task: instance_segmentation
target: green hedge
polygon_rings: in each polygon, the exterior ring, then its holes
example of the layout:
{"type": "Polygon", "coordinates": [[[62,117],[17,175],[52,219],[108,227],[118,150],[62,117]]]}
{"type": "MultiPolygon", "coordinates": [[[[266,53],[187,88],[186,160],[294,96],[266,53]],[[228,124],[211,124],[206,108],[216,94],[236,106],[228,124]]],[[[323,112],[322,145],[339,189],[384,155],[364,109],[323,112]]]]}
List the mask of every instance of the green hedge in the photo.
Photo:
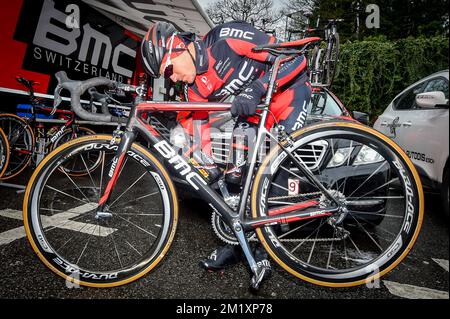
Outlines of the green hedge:
{"type": "Polygon", "coordinates": [[[396,41],[389,41],[382,37],[377,37],[361,41],[347,42],[340,45],[340,60],[337,73],[333,85],[332,90],[343,102],[348,109],[369,113],[372,122],[381,113],[395,96],[408,86],[416,81],[437,71],[448,69],[449,49],[449,39],[441,37],[423,38],[409,38],[396,41]]]}

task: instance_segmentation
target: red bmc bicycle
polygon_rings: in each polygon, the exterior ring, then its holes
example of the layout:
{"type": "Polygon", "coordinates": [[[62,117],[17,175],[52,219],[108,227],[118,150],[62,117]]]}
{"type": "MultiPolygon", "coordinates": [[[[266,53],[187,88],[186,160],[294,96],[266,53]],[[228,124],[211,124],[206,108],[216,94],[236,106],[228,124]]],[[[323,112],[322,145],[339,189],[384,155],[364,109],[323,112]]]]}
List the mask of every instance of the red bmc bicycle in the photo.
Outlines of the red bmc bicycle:
{"type": "Polygon", "coordinates": [[[230,193],[223,178],[212,184],[208,183],[207,172],[198,170],[193,159],[185,156],[150,124],[151,117],[157,113],[173,111],[228,111],[231,104],[213,103],[145,102],[145,85],[131,86],[100,78],[78,81],[69,80],[63,71],[56,74],[59,84],[55,93],[55,106],[60,102],[59,94],[62,89],[70,91],[73,111],[83,119],[104,122],[121,122],[124,126],[123,134],[86,136],[68,142],[51,152],[40,164],[29,181],[24,201],[24,223],[29,241],[40,259],[54,272],[70,281],[87,286],[110,287],[132,282],[154,269],[168,252],[175,235],[178,219],[178,199],[168,168],[211,205],[228,231],[229,240],[241,246],[252,273],[251,288],[258,289],[263,277],[263,269],[257,264],[249,247],[249,241],[255,233],[273,260],[292,275],[315,284],[336,287],[359,285],[373,280],[393,269],[408,253],[417,239],[422,221],[424,204],[422,189],[418,175],[411,161],[395,143],[375,130],[354,122],[326,121],[301,128],[288,136],[279,126],[277,135],[265,127],[280,65],[304,52],[308,43],[318,39],[304,39],[297,41],[256,47],[257,51],[267,51],[277,56],[271,71],[271,77],[265,99],[259,107],[260,124],[255,143],[258,150],[270,139],[274,145],[268,154],[253,153],[249,159],[248,173],[239,193],[230,193]],[[108,114],[93,114],[80,107],[80,95],[94,86],[108,86],[110,90],[134,92],[136,97],[128,119],[118,118],[108,114]],[[82,176],[63,175],[59,168],[75,158],[82,162],[93,156],[102,160],[94,171],[85,166],[86,173],[82,176]],[[281,171],[290,173],[288,179],[297,181],[300,190],[294,193],[275,181],[281,171]],[[135,141],[139,135],[148,142],[148,149],[135,141]]]}

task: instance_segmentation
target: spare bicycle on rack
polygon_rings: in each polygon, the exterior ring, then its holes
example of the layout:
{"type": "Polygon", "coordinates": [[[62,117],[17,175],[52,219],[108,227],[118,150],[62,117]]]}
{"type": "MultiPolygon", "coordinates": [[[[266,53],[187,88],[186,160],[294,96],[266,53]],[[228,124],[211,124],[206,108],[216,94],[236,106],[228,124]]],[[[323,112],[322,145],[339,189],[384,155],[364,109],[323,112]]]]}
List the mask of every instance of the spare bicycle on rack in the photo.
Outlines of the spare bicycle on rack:
{"type": "MultiPolygon", "coordinates": [[[[5,134],[9,143],[10,152],[9,157],[9,164],[4,173],[0,178],[4,180],[10,179],[20,174],[29,165],[37,166],[41,162],[48,152],[67,141],[71,140],[78,137],[96,134],[92,129],[77,125],[74,111],[68,110],[53,110],[53,108],[45,105],[40,98],[36,97],[34,93],[34,86],[38,83],[18,76],[16,80],[27,88],[29,95],[29,104],[21,105],[26,107],[20,111],[25,112],[23,117],[14,114],[4,113],[0,114],[0,127],[5,134]],[[60,124],[56,124],[44,125],[43,121],[38,119],[42,114],[45,117],[55,117],[66,122],[60,124]]],[[[65,171],[71,175],[78,174],[84,174],[84,164],[75,160],[65,166],[65,171]]],[[[99,162],[100,158],[91,158],[87,159],[89,167],[94,168],[99,162]]]]}
{"type": "Polygon", "coordinates": [[[279,126],[277,134],[265,128],[278,71],[283,64],[304,53],[309,44],[318,40],[306,38],[298,41],[265,45],[254,48],[255,52],[267,51],[276,56],[264,102],[258,107],[260,119],[255,149],[262,148],[266,137],[272,140],[274,145],[265,157],[259,160],[259,151],[251,154],[248,172],[239,194],[230,194],[223,175],[213,184],[209,184],[207,173],[196,168],[195,159],[185,156],[156,130],[148,119],[155,113],[177,111],[228,111],[231,105],[226,103],[161,102],[145,101],[145,85],[126,85],[102,78],[94,78],[84,81],[69,80],[63,71],[56,74],[59,84],[55,92],[55,108],[60,101],[60,90],[70,91],[73,111],[83,119],[104,122],[120,122],[124,127],[113,135],[95,135],[78,138],[56,148],[39,164],[27,186],[23,208],[26,233],[33,249],[46,266],[65,279],[83,285],[97,287],[111,287],[129,283],[152,271],[169,251],[177,229],[179,205],[174,185],[168,169],[190,185],[199,196],[213,207],[222,222],[229,228],[231,239],[241,246],[251,271],[251,287],[258,290],[264,277],[263,266],[256,264],[248,239],[255,234],[274,261],[292,275],[318,285],[341,287],[363,284],[386,274],[404,259],[417,239],[422,222],[424,205],[422,188],[417,172],[406,154],[391,140],[377,131],[354,122],[332,121],[315,124],[300,129],[289,135],[279,126]],[[106,86],[111,92],[128,91],[136,94],[128,119],[114,117],[104,109],[102,114],[92,114],[80,106],[80,97],[89,87],[106,86]],[[79,176],[63,175],[60,168],[75,158],[92,157],[101,157],[101,163],[93,171],[86,167],[86,174],[79,176]],[[301,194],[278,196],[273,181],[284,170],[300,181],[301,194]],[[323,146],[321,161],[324,166],[311,167],[305,163],[306,158],[302,151],[310,145],[323,146]],[[369,217],[380,215],[366,208],[381,201],[385,206],[382,223],[371,223],[369,217]],[[332,169],[346,165],[347,177],[336,179],[324,173],[324,167],[332,169]],[[138,136],[148,141],[148,149],[135,141],[138,136]],[[380,173],[386,179],[382,184],[373,182],[380,173]],[[46,227],[48,219],[55,221],[52,227],[46,227]],[[378,190],[387,188],[389,192],[380,194],[378,190]],[[364,165],[367,159],[377,165],[364,165]]]}
{"type": "Polygon", "coordinates": [[[319,28],[320,19],[318,18],[315,29],[309,26],[309,17],[308,20],[308,26],[304,29],[289,29],[289,38],[291,34],[300,34],[304,38],[313,35],[317,35],[323,32],[323,38],[325,42],[325,47],[322,47],[318,42],[309,54],[310,76],[310,81],[313,86],[324,86],[330,88],[336,75],[339,61],[339,53],[340,47],[339,34],[337,31],[337,23],[343,21],[343,19],[330,19],[324,28],[319,28]]]}

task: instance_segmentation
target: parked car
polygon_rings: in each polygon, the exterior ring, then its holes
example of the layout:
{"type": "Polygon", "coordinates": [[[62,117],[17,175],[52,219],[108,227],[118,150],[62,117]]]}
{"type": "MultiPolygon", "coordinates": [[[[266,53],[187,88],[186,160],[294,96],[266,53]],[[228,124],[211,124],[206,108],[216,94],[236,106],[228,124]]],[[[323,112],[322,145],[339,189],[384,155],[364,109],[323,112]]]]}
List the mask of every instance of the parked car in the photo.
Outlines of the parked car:
{"type": "Polygon", "coordinates": [[[448,218],[449,212],[449,70],[444,70],[433,74],[416,82],[397,95],[375,122],[374,128],[391,138],[404,149],[415,165],[426,188],[440,191],[442,198],[444,210],[448,218]]]}

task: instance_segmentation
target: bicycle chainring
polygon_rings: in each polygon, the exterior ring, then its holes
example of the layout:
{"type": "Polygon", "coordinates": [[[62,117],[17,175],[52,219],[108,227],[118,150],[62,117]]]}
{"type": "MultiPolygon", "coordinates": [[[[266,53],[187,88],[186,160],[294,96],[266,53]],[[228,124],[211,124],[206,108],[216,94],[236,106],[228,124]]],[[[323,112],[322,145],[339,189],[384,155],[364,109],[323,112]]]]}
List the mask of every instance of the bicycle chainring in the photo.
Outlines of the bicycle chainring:
{"type": "MultiPolygon", "coordinates": [[[[227,244],[234,245],[240,245],[232,230],[222,219],[219,214],[215,211],[213,211],[211,219],[212,227],[217,237],[221,240],[227,244]]],[[[248,241],[257,241],[256,233],[252,231],[246,234],[248,241]]]]}

